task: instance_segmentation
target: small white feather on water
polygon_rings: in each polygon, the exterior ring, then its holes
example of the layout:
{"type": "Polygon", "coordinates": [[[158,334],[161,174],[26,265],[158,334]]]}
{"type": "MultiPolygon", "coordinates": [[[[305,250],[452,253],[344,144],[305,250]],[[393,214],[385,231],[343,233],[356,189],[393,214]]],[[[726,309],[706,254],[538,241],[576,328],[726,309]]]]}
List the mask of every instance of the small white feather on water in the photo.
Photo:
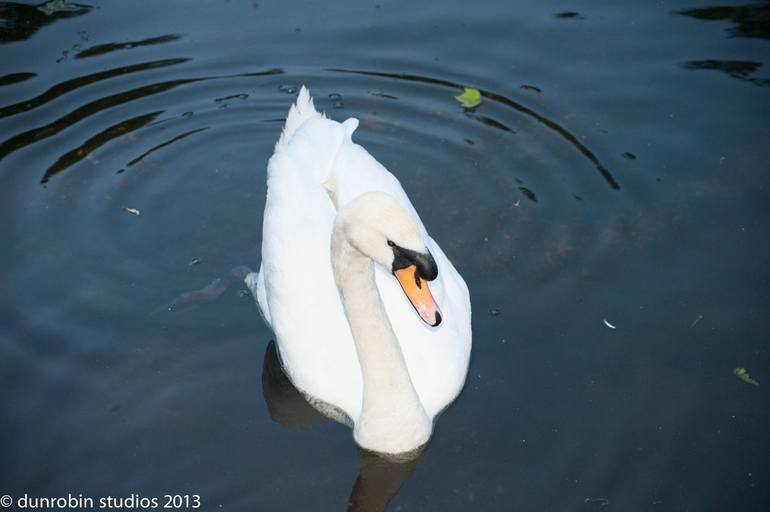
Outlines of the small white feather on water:
{"type": "Polygon", "coordinates": [[[608,321],[607,319],[603,319],[603,323],[609,328],[614,329],[616,329],[616,326],[615,326],[608,321]]]}

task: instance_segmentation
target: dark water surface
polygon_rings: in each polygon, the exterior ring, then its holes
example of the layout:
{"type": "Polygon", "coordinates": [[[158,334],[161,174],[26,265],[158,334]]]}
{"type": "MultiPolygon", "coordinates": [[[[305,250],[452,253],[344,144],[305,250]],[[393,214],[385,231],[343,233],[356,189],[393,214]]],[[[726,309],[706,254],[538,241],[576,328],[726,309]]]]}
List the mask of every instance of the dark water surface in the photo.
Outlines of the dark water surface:
{"type": "Polygon", "coordinates": [[[323,510],[372,509],[396,491],[389,510],[768,511],[770,499],[770,3],[649,2],[466,2],[423,4],[400,2],[232,2],[109,2],[40,6],[0,2],[0,401],[0,494],[40,496],[161,496],[167,493],[200,494],[205,510],[323,510]],[[399,177],[430,231],[469,282],[474,312],[474,353],[464,393],[443,416],[423,457],[408,466],[390,467],[357,452],[348,428],[307,415],[270,363],[270,333],[230,270],[240,265],[258,267],[266,162],[299,85],[308,84],[319,108],[338,121],[353,115],[362,121],[355,138],[399,177]],[[483,91],[482,106],[465,112],[453,98],[464,84],[483,91]],[[733,368],[744,368],[759,386],[737,378],[733,368]]]}

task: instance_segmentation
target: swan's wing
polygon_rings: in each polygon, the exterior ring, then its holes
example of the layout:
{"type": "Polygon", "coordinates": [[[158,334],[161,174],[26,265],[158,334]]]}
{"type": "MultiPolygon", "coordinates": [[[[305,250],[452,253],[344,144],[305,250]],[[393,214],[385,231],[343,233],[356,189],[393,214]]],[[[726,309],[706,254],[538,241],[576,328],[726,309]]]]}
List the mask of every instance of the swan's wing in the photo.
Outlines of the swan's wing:
{"type": "Polygon", "coordinates": [[[331,233],[336,212],[326,191],[321,184],[328,178],[336,153],[346,133],[345,127],[320,115],[307,102],[301,107],[291,110],[284,132],[268,165],[268,190],[263,224],[262,271],[267,308],[285,369],[295,386],[304,393],[342,410],[353,420],[360,414],[362,388],[360,370],[350,331],[333,277],[329,253],[331,233]]]}
{"type": "Polygon", "coordinates": [[[377,268],[376,281],[392,325],[401,345],[413,383],[427,412],[433,417],[452,401],[462,389],[469,361],[471,344],[471,307],[467,285],[436,242],[430,237],[417,212],[397,179],[362,147],[351,141],[352,130],[347,133],[334,161],[334,191],[339,208],[367,191],[379,191],[387,193],[398,200],[413,216],[420,228],[439,269],[439,275],[429,286],[442,312],[443,323],[437,328],[428,327],[420,318],[405,296],[397,281],[388,269],[377,268]]]}

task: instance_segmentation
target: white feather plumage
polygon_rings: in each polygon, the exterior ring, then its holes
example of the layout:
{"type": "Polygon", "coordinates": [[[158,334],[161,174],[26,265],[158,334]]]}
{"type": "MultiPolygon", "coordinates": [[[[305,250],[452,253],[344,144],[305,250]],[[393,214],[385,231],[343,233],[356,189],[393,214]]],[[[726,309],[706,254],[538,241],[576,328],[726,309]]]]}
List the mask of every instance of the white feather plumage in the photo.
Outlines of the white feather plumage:
{"type": "MultiPolygon", "coordinates": [[[[362,373],[350,327],[332,271],[330,244],[337,211],[367,192],[381,192],[390,196],[410,215],[439,269],[438,279],[430,282],[430,289],[442,311],[443,321],[439,327],[431,328],[420,319],[389,269],[375,265],[376,285],[404,358],[413,387],[427,416],[431,420],[459,394],[465,380],[471,348],[471,310],[467,286],[441,249],[429,235],[397,179],[351,138],[359,122],[352,118],[342,123],[331,120],[317,112],[307,89],[302,86],[295,104],[290,108],[285,125],[268,165],[268,190],[263,223],[262,263],[259,274],[250,274],[246,281],[256,298],[264,318],[275,334],[284,369],[296,387],[314,402],[321,402],[341,410],[355,424],[359,421],[362,409],[362,373]]],[[[403,448],[403,444],[375,440],[369,448],[385,452],[403,448]]]]}

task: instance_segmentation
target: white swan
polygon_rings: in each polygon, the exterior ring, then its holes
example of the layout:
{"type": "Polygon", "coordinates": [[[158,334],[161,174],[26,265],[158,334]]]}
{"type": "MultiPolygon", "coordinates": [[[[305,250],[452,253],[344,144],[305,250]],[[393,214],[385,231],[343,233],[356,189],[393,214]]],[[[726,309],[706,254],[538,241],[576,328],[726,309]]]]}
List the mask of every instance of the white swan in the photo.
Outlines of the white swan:
{"type": "Polygon", "coordinates": [[[259,273],[251,273],[245,278],[267,323],[275,333],[282,364],[291,381],[315,406],[329,414],[331,409],[345,414],[354,427],[354,439],[364,449],[387,454],[401,454],[415,450],[429,441],[434,417],[457,397],[465,380],[471,348],[471,309],[467,285],[428,233],[397,179],[351,138],[359,122],[354,117],[338,124],[317,112],[307,89],[303,87],[289,114],[268,166],[268,187],[263,226],[262,261],[259,273]]]}

